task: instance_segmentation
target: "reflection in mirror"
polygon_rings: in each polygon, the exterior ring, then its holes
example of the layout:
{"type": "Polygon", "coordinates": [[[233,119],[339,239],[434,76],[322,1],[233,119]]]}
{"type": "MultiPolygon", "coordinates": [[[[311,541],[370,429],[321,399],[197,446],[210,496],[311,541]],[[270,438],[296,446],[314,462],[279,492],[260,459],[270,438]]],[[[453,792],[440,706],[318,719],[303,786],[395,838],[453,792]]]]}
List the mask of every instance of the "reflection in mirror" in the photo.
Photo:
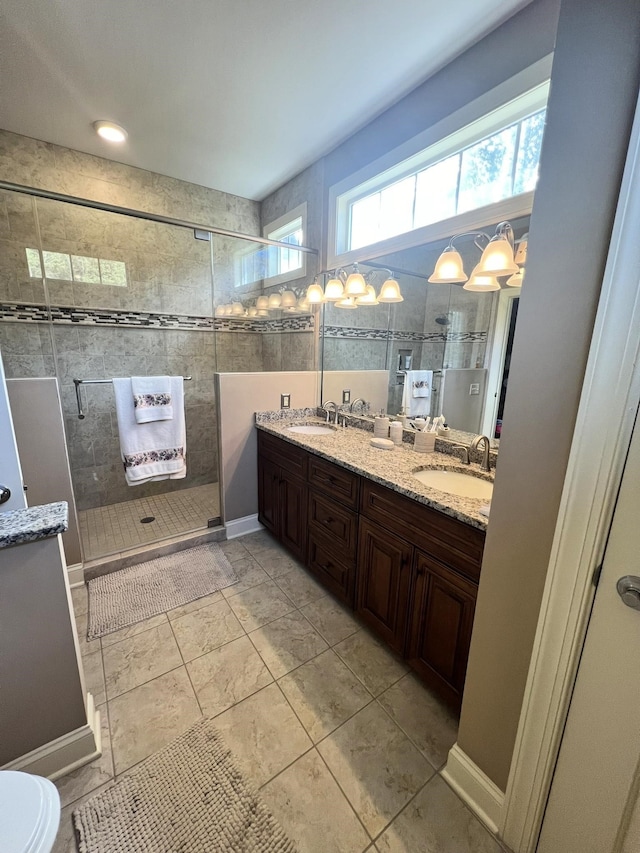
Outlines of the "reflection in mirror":
{"type": "MultiPolygon", "coordinates": [[[[438,284],[427,282],[447,242],[439,241],[359,262],[364,275],[376,273],[375,284],[379,287],[391,269],[401,288],[403,302],[360,307],[348,311],[332,303],[324,303],[321,337],[322,379],[322,399],[343,400],[343,391],[352,399],[360,396],[369,402],[371,412],[384,411],[391,415],[435,417],[443,413],[450,428],[473,434],[483,433],[499,439],[520,288],[506,285],[507,276],[498,279],[501,289],[484,293],[465,290],[461,284],[438,284]]],[[[481,252],[472,235],[455,240],[468,277],[480,260],[481,252]]],[[[517,245],[528,230],[529,217],[511,220],[517,245]]],[[[496,223],[483,229],[493,235],[496,223]]]]}
{"type": "Polygon", "coordinates": [[[214,234],[212,238],[217,366],[220,372],[300,371],[317,369],[315,352],[316,320],[305,298],[306,287],[316,272],[317,254],[286,246],[277,246],[241,238],[214,234]]]}

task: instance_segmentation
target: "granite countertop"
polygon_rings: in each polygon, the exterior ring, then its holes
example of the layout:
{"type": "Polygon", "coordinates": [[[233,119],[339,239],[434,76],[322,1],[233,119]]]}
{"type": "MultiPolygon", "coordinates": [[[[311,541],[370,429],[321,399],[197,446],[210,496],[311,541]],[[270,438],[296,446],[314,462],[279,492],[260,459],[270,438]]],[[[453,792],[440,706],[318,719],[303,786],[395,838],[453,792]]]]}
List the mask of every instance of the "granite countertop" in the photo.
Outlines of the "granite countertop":
{"type": "Polygon", "coordinates": [[[396,447],[392,450],[379,450],[370,445],[371,433],[354,427],[336,428],[331,435],[312,435],[288,432],[288,427],[297,424],[325,424],[322,419],[308,415],[306,413],[296,418],[270,417],[264,412],[257,416],[256,427],[329,460],[417,501],[481,530],[485,530],[489,519],[478,511],[488,504],[487,500],[455,496],[423,485],[411,474],[415,469],[424,468],[455,470],[465,474],[471,474],[492,482],[494,478],[494,470],[489,473],[481,470],[477,464],[465,465],[449,454],[438,452],[425,454],[414,452],[412,443],[405,441],[402,447],[396,447]]]}
{"type": "Polygon", "coordinates": [[[51,537],[64,532],[68,529],[68,504],[64,501],[0,513],[0,548],[31,542],[51,537]]]}

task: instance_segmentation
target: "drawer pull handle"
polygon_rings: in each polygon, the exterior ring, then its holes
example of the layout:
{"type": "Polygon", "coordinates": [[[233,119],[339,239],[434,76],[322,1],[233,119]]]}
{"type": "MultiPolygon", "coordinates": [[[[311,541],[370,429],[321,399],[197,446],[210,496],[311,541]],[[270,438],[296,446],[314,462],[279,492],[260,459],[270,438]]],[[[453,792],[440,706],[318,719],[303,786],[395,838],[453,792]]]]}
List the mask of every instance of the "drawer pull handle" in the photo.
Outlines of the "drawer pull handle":
{"type": "Polygon", "coordinates": [[[329,525],[333,523],[334,521],[335,520],[331,517],[327,517],[324,519],[324,523],[327,525],[329,525]]]}
{"type": "Polygon", "coordinates": [[[333,564],[329,562],[330,563],[324,564],[322,564],[318,563],[319,568],[323,570],[327,570],[331,568],[332,568],[333,564]]]}

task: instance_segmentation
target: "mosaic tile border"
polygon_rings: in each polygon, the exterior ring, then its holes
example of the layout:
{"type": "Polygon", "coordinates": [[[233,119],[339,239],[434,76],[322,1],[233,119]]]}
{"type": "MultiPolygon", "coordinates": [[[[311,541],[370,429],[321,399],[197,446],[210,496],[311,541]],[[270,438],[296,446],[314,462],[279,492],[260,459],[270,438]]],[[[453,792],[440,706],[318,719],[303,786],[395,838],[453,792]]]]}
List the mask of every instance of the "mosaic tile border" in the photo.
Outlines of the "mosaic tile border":
{"type": "Polygon", "coordinates": [[[387,341],[406,341],[418,343],[427,342],[474,342],[483,343],[487,341],[488,335],[487,330],[464,332],[433,332],[425,333],[400,330],[370,329],[358,327],[324,326],[324,337],[338,339],[352,339],[387,341]]]}
{"type": "Polygon", "coordinates": [[[47,305],[15,303],[0,303],[0,322],[46,323],[50,320],[57,325],[105,326],[116,327],[221,331],[253,333],[302,331],[314,332],[314,318],[308,315],[275,319],[244,319],[218,318],[150,312],[139,312],[122,310],[88,309],[63,306],[52,306],[50,314],[47,305]]]}

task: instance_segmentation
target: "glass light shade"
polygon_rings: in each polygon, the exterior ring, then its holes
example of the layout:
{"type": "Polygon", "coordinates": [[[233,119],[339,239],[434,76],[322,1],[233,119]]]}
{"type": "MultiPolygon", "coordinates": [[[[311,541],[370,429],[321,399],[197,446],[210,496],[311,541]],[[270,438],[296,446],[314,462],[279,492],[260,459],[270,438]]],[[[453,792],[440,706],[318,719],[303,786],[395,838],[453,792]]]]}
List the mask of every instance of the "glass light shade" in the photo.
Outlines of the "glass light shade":
{"type": "Polygon", "coordinates": [[[518,243],[515,255],[514,262],[518,265],[525,265],[527,260],[528,239],[525,235],[518,243]]]}
{"type": "Polygon", "coordinates": [[[342,299],[334,303],[337,308],[352,309],[356,309],[357,307],[354,297],[347,296],[342,299]]]}
{"type": "Polygon", "coordinates": [[[366,295],[366,283],[356,264],[354,264],[354,268],[347,278],[344,289],[345,297],[366,295]]]}
{"type": "Polygon", "coordinates": [[[256,306],[258,310],[266,310],[268,307],[269,299],[267,295],[262,295],[257,298],[256,302],[256,306]]]}
{"type": "Polygon", "coordinates": [[[215,312],[215,317],[222,317],[226,315],[226,306],[224,305],[220,305],[216,307],[215,312]]]}
{"type": "Polygon", "coordinates": [[[514,261],[513,250],[508,240],[502,237],[494,237],[484,250],[476,271],[480,274],[491,276],[500,276],[511,275],[518,272],[518,268],[514,261]]]}
{"type": "Polygon", "coordinates": [[[321,304],[324,300],[324,293],[322,287],[314,281],[308,288],[306,294],[307,301],[311,304],[321,304]]]}
{"type": "Polygon", "coordinates": [[[299,311],[306,312],[310,311],[310,305],[309,301],[305,295],[298,300],[297,304],[297,308],[299,311]]]}
{"type": "Polygon", "coordinates": [[[512,275],[506,282],[507,285],[513,287],[521,287],[524,279],[525,271],[523,268],[520,268],[518,272],[512,275]]]}
{"type": "Polygon", "coordinates": [[[363,296],[357,297],[355,301],[358,306],[371,306],[379,304],[374,287],[371,285],[367,285],[367,293],[363,296]]]}
{"type": "Polygon", "coordinates": [[[464,290],[476,292],[487,292],[500,290],[500,286],[495,276],[485,274],[480,271],[480,263],[474,269],[468,281],[463,286],[464,290]]]}
{"type": "Polygon", "coordinates": [[[297,302],[297,298],[294,292],[290,290],[286,290],[282,295],[281,304],[283,308],[295,307],[297,302]]]}
{"type": "Polygon", "coordinates": [[[439,283],[446,284],[457,283],[467,281],[467,277],[464,271],[462,258],[457,250],[448,247],[440,256],[435,266],[433,274],[429,277],[428,281],[432,283],[439,283]]]}
{"type": "Polygon", "coordinates": [[[239,302],[234,302],[231,307],[231,311],[230,313],[234,316],[244,316],[244,309],[243,305],[239,302]]]}
{"type": "Polygon", "coordinates": [[[395,279],[389,278],[383,283],[378,296],[378,302],[383,303],[392,303],[404,301],[401,293],[399,284],[395,279]]]}
{"type": "Polygon", "coordinates": [[[257,316],[257,314],[258,310],[256,306],[251,306],[248,310],[248,315],[249,317],[253,317],[257,316]]]}
{"type": "Polygon", "coordinates": [[[260,317],[268,317],[269,313],[267,309],[258,309],[257,312],[257,316],[260,317]]]}
{"type": "Polygon", "coordinates": [[[339,278],[335,277],[329,280],[326,284],[324,297],[326,302],[334,302],[344,297],[344,287],[342,282],[339,278]]]}
{"type": "Polygon", "coordinates": [[[282,300],[280,293],[272,293],[268,299],[268,309],[276,309],[280,308],[282,300]]]}

